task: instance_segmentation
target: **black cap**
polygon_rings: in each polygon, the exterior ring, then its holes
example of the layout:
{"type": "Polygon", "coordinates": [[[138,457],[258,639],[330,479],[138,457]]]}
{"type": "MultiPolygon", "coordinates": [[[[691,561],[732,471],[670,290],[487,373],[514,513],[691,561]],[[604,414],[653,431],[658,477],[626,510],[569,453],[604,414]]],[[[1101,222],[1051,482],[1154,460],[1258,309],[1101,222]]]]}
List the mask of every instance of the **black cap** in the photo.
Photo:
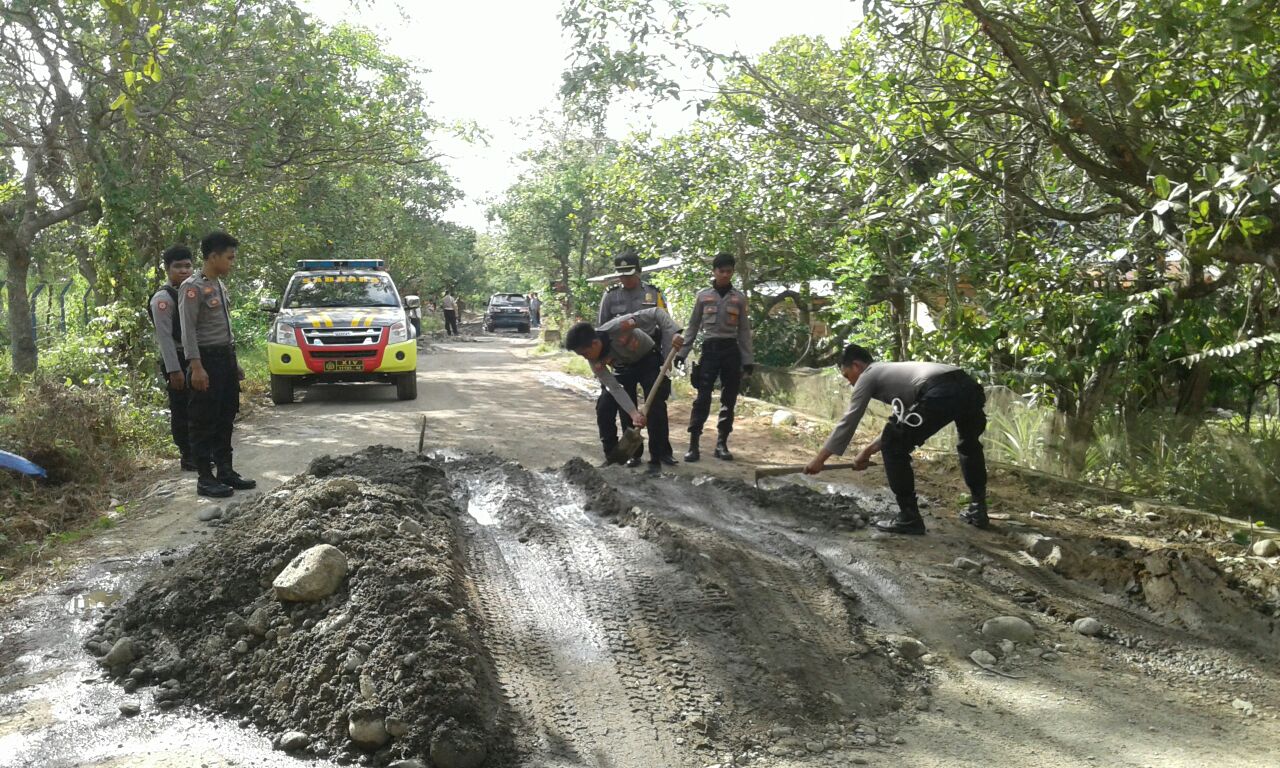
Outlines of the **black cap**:
{"type": "Polygon", "coordinates": [[[640,260],[636,251],[631,248],[627,248],[614,257],[614,264],[615,272],[620,276],[636,274],[640,274],[640,260]]]}

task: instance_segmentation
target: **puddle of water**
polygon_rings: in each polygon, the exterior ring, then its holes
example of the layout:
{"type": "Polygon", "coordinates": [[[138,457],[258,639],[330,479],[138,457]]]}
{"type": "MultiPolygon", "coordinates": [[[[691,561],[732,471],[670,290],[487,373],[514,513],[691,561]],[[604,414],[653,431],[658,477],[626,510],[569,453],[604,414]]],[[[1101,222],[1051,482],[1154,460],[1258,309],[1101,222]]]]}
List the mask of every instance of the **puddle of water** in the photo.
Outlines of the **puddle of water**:
{"type": "Polygon", "coordinates": [[[67,614],[78,615],[111,605],[121,598],[118,593],[99,590],[96,590],[75,595],[63,605],[67,614]]]}

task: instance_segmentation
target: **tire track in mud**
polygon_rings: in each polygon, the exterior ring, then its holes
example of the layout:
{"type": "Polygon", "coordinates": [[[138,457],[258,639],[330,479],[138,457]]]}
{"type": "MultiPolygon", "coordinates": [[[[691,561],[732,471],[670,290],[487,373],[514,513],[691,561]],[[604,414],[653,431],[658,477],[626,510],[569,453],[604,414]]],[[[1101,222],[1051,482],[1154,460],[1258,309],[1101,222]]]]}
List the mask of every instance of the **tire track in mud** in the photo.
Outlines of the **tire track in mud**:
{"type": "Polygon", "coordinates": [[[538,765],[677,766],[695,764],[675,723],[682,703],[667,692],[698,685],[685,676],[678,679],[661,664],[662,652],[675,644],[661,629],[662,617],[644,590],[632,589],[640,568],[618,530],[586,517],[581,502],[563,484],[510,464],[465,460],[451,466],[451,476],[475,522],[469,522],[468,564],[474,595],[483,619],[483,634],[517,721],[509,724],[526,753],[522,758],[538,765]]]}

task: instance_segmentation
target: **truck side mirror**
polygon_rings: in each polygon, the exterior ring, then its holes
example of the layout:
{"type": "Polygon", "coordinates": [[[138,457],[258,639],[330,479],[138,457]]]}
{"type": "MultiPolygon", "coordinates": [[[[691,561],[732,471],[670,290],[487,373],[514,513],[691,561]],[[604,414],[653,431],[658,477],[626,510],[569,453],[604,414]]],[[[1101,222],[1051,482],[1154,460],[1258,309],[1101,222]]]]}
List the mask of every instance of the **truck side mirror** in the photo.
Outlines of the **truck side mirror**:
{"type": "Polygon", "coordinates": [[[277,313],[279,310],[279,300],[275,298],[264,297],[259,300],[258,310],[269,313],[277,313]]]}
{"type": "Polygon", "coordinates": [[[416,309],[420,308],[420,297],[416,295],[406,295],[404,298],[404,304],[407,309],[416,309]]]}

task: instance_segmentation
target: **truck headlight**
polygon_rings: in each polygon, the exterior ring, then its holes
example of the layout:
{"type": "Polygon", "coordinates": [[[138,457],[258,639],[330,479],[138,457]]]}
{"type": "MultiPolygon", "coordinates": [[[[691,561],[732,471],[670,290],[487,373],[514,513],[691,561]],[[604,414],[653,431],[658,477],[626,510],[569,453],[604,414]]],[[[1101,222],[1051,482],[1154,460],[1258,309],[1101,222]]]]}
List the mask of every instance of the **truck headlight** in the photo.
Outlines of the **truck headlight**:
{"type": "Polygon", "coordinates": [[[293,346],[297,346],[297,342],[294,327],[288,324],[281,322],[276,323],[274,335],[274,341],[279,344],[293,346]]]}
{"type": "Polygon", "coordinates": [[[400,321],[389,326],[389,343],[400,343],[409,340],[409,335],[407,325],[404,321],[400,321]]]}

